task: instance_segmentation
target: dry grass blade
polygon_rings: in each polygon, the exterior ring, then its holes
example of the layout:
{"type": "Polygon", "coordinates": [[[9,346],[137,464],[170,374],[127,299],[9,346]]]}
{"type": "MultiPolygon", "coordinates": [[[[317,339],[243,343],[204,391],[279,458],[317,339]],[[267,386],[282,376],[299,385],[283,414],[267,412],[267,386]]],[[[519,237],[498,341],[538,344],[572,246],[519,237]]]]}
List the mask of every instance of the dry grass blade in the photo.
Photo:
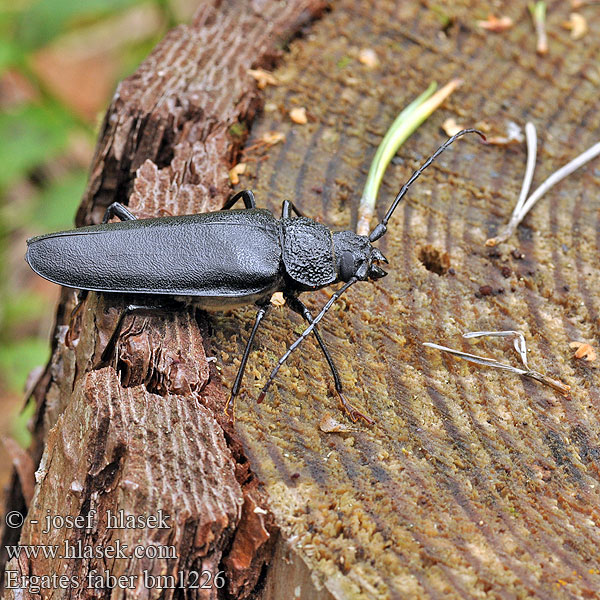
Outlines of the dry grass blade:
{"type": "Polygon", "coordinates": [[[455,78],[434,94],[437,85],[433,82],[428,89],[407,106],[398,116],[385,135],[373,159],[359,205],[358,211],[357,234],[362,235],[368,235],[370,228],[370,222],[375,212],[376,199],[385,170],[400,147],[408,138],[460,85],[462,81],[455,78]]]}

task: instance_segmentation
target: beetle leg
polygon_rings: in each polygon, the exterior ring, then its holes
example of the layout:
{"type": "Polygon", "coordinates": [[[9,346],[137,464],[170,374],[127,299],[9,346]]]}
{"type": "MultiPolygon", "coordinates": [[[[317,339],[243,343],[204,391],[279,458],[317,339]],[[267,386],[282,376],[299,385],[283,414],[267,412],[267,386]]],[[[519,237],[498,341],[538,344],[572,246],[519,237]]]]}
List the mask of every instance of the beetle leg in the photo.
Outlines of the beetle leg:
{"type": "Polygon", "coordinates": [[[169,312],[175,306],[180,307],[181,305],[175,302],[167,302],[164,304],[151,306],[147,305],[138,305],[132,304],[127,306],[121,313],[111,336],[106,346],[103,351],[99,362],[93,367],[96,369],[109,365],[110,359],[114,353],[117,342],[121,333],[123,324],[126,317],[135,313],[169,312]]]}
{"type": "Polygon", "coordinates": [[[292,202],[288,200],[284,200],[282,204],[282,218],[291,218],[292,210],[299,218],[304,216],[296,207],[292,202]]]}
{"type": "Polygon", "coordinates": [[[116,216],[122,221],[136,220],[138,218],[132,214],[125,206],[118,202],[114,202],[110,205],[109,205],[102,220],[102,224],[106,224],[112,217],[116,216]]]}
{"type": "Polygon", "coordinates": [[[226,202],[221,210],[227,210],[231,208],[235,205],[238,200],[242,199],[244,203],[245,209],[252,209],[256,208],[256,203],[254,195],[251,190],[242,190],[234,195],[226,202]]]}
{"type": "MultiPolygon", "coordinates": [[[[328,351],[317,327],[315,327],[313,331],[332,373],[334,380],[336,390],[340,395],[342,392],[342,384],[337,369],[331,356],[328,351]]],[[[285,296],[286,301],[292,310],[302,316],[309,324],[313,322],[313,317],[309,310],[297,297],[291,296],[285,296]]]]}
{"type": "Polygon", "coordinates": [[[256,402],[261,402],[264,398],[267,392],[274,380],[281,367],[293,352],[310,334],[319,322],[329,310],[334,303],[353,285],[360,279],[357,274],[334,292],[330,298],[310,324],[306,327],[300,336],[290,345],[288,349],[281,357],[272,371],[256,402]]]}
{"type": "MultiPolygon", "coordinates": [[[[362,413],[357,409],[345,398],[340,377],[334,362],[323,340],[317,327],[315,325],[313,332],[331,370],[334,381],[336,391],[339,397],[342,407],[352,420],[356,421],[360,418],[364,420],[367,424],[374,424],[373,420],[362,413]]],[[[309,310],[297,297],[291,296],[285,296],[286,300],[291,309],[300,314],[310,325],[314,321],[313,317],[309,310]]]]}
{"type": "Polygon", "coordinates": [[[249,338],[246,345],[244,352],[229,399],[225,407],[225,413],[231,418],[233,417],[233,413],[235,397],[238,395],[242,379],[254,339],[261,321],[270,307],[270,303],[268,303],[260,306],[256,316],[255,322],[249,338]]]}

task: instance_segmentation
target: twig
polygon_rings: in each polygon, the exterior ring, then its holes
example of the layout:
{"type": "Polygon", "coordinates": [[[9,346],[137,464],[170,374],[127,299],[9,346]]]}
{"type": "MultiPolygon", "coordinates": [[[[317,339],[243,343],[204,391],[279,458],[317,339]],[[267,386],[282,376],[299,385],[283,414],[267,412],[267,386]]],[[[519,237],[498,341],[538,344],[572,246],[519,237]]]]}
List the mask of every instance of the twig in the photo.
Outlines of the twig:
{"type": "Polygon", "coordinates": [[[358,210],[357,234],[362,235],[368,235],[370,228],[370,222],[375,210],[376,199],[385,170],[400,147],[410,136],[462,82],[460,79],[454,79],[434,94],[437,85],[433,82],[427,90],[406,107],[398,116],[384,137],[373,159],[367,178],[358,210]]]}
{"type": "Polygon", "coordinates": [[[479,356],[450,348],[433,343],[425,342],[423,345],[446,352],[463,359],[481,365],[504,370],[536,380],[543,384],[551,387],[567,398],[569,394],[570,386],[549,377],[536,371],[530,369],[527,363],[527,351],[525,339],[521,332],[509,330],[511,331],[482,331],[466,333],[462,337],[469,338],[488,336],[514,337],[513,345],[526,369],[516,368],[509,364],[498,361],[492,358],[479,356]]]}

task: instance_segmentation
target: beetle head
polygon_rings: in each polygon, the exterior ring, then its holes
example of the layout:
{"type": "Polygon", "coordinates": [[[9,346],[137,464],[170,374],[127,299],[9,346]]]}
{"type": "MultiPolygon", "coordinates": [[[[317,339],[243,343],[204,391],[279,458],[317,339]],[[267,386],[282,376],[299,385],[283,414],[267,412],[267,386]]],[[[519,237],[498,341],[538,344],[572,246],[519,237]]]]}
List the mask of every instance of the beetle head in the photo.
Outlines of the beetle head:
{"type": "Polygon", "coordinates": [[[376,280],[388,274],[377,263],[389,263],[384,255],[370,243],[367,236],[358,235],[350,231],[339,231],[333,233],[334,250],[337,264],[338,279],[342,281],[349,281],[352,277],[356,277],[360,280],[376,280]]]}

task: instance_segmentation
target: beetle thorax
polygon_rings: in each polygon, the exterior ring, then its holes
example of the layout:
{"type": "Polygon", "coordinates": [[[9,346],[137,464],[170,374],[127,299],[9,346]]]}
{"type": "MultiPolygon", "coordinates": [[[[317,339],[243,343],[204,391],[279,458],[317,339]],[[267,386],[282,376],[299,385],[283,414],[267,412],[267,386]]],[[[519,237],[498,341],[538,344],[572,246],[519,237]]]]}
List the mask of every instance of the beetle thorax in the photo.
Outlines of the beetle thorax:
{"type": "Polygon", "coordinates": [[[282,256],[289,283],[295,288],[303,291],[318,289],[334,283],[337,279],[337,273],[334,255],[332,235],[331,231],[324,225],[308,218],[300,217],[300,218],[281,219],[282,245],[282,256]]]}

